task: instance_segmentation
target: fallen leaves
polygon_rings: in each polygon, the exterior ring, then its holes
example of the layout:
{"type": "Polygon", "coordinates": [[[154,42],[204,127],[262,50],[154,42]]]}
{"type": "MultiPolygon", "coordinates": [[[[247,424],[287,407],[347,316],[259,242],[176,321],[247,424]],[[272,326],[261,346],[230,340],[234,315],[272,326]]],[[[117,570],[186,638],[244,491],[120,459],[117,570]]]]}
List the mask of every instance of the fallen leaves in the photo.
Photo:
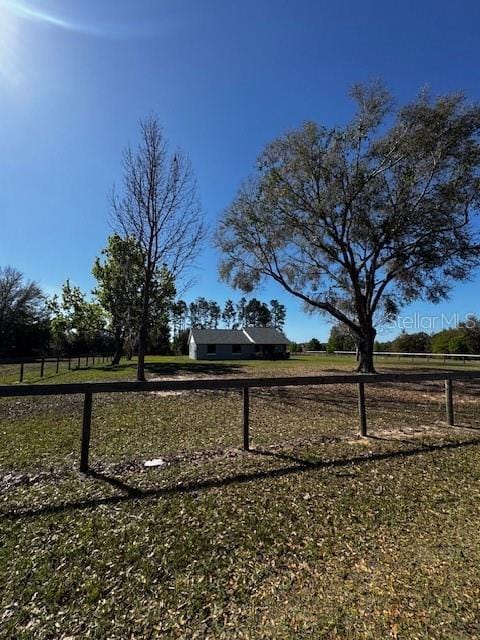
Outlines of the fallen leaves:
{"type": "MultiPolygon", "coordinates": [[[[241,406],[239,394],[185,394],[180,397],[108,396],[95,401],[91,461],[97,476],[82,478],[73,470],[78,458],[80,404],[53,402],[25,405],[1,404],[0,455],[1,464],[0,577],[0,637],[48,639],[245,638],[372,638],[480,638],[480,484],[480,453],[474,429],[449,429],[441,424],[441,388],[399,390],[392,386],[370,390],[368,404],[373,439],[358,440],[354,391],[346,387],[251,393],[253,452],[241,451],[241,406]],[[144,469],[143,460],[154,455],[168,463],[158,469],[144,469]]],[[[478,422],[478,406],[467,402],[462,405],[462,423],[466,428],[478,422]]],[[[473,394],[473,387],[455,392],[473,394]]]]}

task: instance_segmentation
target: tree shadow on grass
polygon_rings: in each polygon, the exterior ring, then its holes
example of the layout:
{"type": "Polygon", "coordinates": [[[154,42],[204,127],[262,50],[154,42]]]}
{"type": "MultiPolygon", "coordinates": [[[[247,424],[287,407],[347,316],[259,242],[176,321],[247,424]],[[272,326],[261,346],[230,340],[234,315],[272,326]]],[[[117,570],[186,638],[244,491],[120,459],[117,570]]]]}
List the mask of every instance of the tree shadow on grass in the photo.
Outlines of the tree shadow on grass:
{"type": "MultiPolygon", "coordinates": [[[[186,361],[182,362],[145,362],[145,369],[147,373],[153,376],[171,376],[179,374],[206,374],[210,375],[229,374],[235,374],[240,372],[244,369],[241,364],[210,361],[186,361]]],[[[133,361],[129,363],[121,363],[117,365],[107,365],[100,367],[94,369],[106,372],[131,371],[137,364],[133,361]]]]}
{"type": "MultiPolygon", "coordinates": [[[[390,410],[391,408],[404,406],[415,407],[419,410],[443,410],[444,398],[443,381],[433,382],[424,382],[399,384],[395,383],[370,383],[366,385],[366,396],[367,408],[382,409],[390,410]],[[390,392],[396,395],[389,396],[390,392]]],[[[298,387],[280,387],[255,389],[252,395],[265,398],[269,398],[274,402],[278,402],[287,405],[297,406],[299,400],[309,403],[313,403],[327,407],[335,407],[357,402],[357,392],[355,383],[298,387]]],[[[479,392],[479,385],[466,384],[462,381],[454,389],[455,394],[460,397],[471,395],[479,392]]]]}
{"type": "Polygon", "coordinates": [[[244,369],[241,364],[229,363],[216,363],[213,361],[188,361],[184,362],[146,363],[145,368],[151,374],[157,376],[181,374],[207,374],[211,375],[228,374],[234,374],[240,372],[244,369]]]}
{"type": "Polygon", "coordinates": [[[92,470],[86,475],[90,478],[105,483],[123,492],[119,495],[67,502],[63,504],[43,506],[35,509],[15,510],[1,514],[1,518],[15,521],[30,518],[66,513],[74,511],[119,504],[135,500],[154,499],[196,492],[271,479],[324,469],[340,469],[354,465],[359,465],[375,461],[403,459],[437,451],[459,449],[464,447],[480,445],[480,438],[463,441],[434,444],[424,444],[410,449],[385,452],[379,452],[330,460],[313,461],[285,453],[268,451],[261,449],[253,449],[246,455],[271,456],[293,464],[280,468],[254,471],[249,473],[241,473],[221,478],[218,477],[206,480],[186,482],[167,487],[142,489],[126,483],[114,476],[101,472],[92,470]]]}

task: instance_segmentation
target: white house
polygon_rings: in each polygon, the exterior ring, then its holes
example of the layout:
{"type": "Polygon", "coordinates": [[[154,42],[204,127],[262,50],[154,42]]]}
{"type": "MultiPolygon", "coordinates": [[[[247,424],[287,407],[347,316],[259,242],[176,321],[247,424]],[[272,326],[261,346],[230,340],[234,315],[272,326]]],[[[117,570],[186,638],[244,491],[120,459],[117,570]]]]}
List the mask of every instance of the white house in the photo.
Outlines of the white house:
{"type": "Polygon", "coordinates": [[[191,329],[189,337],[189,357],[196,360],[269,358],[276,359],[289,358],[287,348],[289,341],[285,335],[276,329],[267,327],[247,327],[240,330],[212,329],[191,329]]]}

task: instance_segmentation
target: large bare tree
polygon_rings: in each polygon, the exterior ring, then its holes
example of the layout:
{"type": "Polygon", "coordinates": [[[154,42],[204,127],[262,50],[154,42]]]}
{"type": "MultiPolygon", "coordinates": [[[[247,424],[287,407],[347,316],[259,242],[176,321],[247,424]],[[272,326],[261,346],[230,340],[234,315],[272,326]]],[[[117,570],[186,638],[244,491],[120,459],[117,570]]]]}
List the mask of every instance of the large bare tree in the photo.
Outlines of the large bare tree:
{"type": "Polygon", "coordinates": [[[446,297],[454,281],[466,279],[480,260],[478,228],[471,219],[478,214],[480,195],[480,107],[470,103],[460,94],[446,95],[434,99],[425,91],[407,105],[397,108],[387,90],[379,83],[355,86],[352,93],[357,105],[356,115],[346,126],[332,129],[309,122],[269,144],[259,158],[256,172],[242,186],[221,220],[216,240],[224,255],[220,274],[236,287],[249,292],[264,278],[272,279],[305,303],[307,309],[322,311],[345,325],[354,336],[360,351],[359,371],[374,372],[373,348],[378,318],[395,316],[403,305],[419,298],[435,302],[446,297]]]}
{"type": "Polygon", "coordinates": [[[205,235],[201,209],[198,199],[196,182],[189,159],[180,150],[171,155],[163,132],[156,118],[152,116],[140,123],[140,143],[136,149],[127,148],[124,154],[123,190],[119,197],[114,191],[112,201],[115,226],[125,237],[134,238],[138,243],[144,257],[141,311],[138,330],[138,357],[137,380],[145,380],[145,356],[148,332],[151,321],[151,302],[157,274],[163,269],[176,282],[182,279],[187,268],[192,265],[205,235]]]}

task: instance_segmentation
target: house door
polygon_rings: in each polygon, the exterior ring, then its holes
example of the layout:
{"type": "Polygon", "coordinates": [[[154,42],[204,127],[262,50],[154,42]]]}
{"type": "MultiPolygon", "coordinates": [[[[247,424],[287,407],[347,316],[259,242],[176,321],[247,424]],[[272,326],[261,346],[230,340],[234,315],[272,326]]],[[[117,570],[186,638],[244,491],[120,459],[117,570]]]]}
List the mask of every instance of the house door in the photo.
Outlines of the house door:
{"type": "Polygon", "coordinates": [[[264,357],[268,358],[272,358],[274,355],[274,346],[272,345],[264,345],[263,348],[264,357]]]}

